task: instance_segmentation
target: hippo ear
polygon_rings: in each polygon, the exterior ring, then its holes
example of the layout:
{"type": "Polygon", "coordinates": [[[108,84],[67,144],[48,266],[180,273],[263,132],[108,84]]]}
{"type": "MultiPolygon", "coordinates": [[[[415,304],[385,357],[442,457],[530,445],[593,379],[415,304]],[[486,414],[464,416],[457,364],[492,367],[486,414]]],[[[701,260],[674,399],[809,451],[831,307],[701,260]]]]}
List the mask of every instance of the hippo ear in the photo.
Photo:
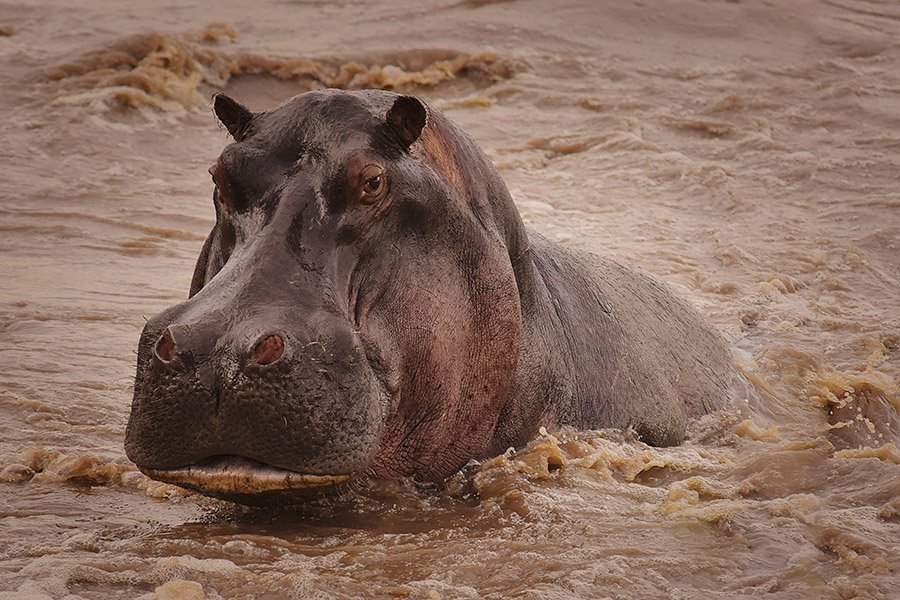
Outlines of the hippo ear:
{"type": "Polygon", "coordinates": [[[423,103],[415,97],[409,96],[399,96],[386,115],[386,123],[397,136],[407,150],[418,138],[426,123],[427,112],[423,103]]]}
{"type": "Polygon", "coordinates": [[[217,117],[237,142],[241,141],[252,118],[253,114],[250,110],[240,103],[224,94],[219,93],[214,95],[213,101],[214,111],[217,117]]]}

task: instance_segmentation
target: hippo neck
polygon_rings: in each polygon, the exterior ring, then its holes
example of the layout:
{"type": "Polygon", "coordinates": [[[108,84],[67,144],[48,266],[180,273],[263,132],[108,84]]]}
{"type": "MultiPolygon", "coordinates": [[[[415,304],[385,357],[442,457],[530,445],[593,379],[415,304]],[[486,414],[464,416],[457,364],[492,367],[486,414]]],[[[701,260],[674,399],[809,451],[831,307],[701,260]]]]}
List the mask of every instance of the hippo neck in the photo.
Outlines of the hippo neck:
{"type": "Polygon", "coordinates": [[[526,232],[528,243],[516,270],[519,283],[522,311],[522,335],[514,385],[497,425],[491,447],[486,454],[492,455],[523,444],[534,438],[541,426],[590,426],[602,420],[599,416],[611,414],[607,401],[595,385],[605,365],[616,352],[616,326],[595,282],[591,281],[577,254],[530,230],[526,232]]]}
{"type": "Polygon", "coordinates": [[[496,229],[507,250],[517,284],[523,315],[530,314],[535,305],[535,275],[526,228],[502,179],[489,159],[467,133],[455,125],[440,113],[429,109],[427,125],[414,152],[416,152],[450,183],[464,194],[474,215],[486,229],[496,229]]]}

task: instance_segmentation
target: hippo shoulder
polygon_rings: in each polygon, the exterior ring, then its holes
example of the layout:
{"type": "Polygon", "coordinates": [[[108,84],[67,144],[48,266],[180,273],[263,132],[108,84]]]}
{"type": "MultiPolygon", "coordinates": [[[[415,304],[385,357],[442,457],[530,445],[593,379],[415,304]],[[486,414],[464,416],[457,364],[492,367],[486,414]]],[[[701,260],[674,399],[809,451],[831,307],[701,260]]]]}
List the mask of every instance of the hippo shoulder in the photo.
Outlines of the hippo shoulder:
{"type": "Polygon", "coordinates": [[[550,353],[556,356],[563,352],[572,358],[558,370],[574,383],[547,403],[551,413],[544,418],[551,425],[571,425],[577,427],[633,427],[649,444],[664,445],[682,442],[688,420],[723,406],[728,400],[737,373],[731,347],[692,305],[676,296],[671,288],[653,276],[634,267],[626,266],[610,256],[564,248],[529,230],[532,258],[550,299],[553,320],[559,334],[550,343],[550,353]]]}

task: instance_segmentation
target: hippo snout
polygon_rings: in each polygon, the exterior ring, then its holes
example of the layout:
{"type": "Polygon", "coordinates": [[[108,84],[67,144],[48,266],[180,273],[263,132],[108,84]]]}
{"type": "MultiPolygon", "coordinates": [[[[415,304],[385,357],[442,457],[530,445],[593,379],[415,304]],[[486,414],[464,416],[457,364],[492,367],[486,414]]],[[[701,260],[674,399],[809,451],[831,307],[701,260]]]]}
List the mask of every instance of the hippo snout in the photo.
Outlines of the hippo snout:
{"type": "Polygon", "coordinates": [[[370,465],[380,438],[384,404],[381,389],[368,363],[362,342],[348,320],[318,311],[299,319],[297,315],[249,317],[245,311],[202,311],[192,304],[206,299],[197,297],[148,321],[141,336],[134,400],[125,439],[126,454],[148,475],[216,495],[249,492],[246,487],[279,480],[286,487],[329,485],[365,471],[370,465]]]}

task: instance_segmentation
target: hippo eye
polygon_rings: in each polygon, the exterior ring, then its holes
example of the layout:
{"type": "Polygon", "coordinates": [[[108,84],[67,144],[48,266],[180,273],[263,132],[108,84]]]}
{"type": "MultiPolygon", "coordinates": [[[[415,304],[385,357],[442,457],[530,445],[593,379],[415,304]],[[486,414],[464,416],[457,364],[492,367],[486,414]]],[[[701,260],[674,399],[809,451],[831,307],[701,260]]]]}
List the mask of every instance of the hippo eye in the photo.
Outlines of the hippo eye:
{"type": "Polygon", "coordinates": [[[379,175],[372,178],[367,181],[364,187],[364,192],[368,194],[376,194],[380,191],[382,184],[382,177],[383,176],[379,175]]]}
{"type": "Polygon", "coordinates": [[[369,165],[364,169],[360,175],[360,180],[362,181],[361,194],[361,200],[365,202],[373,202],[380,198],[384,191],[386,186],[386,174],[382,168],[375,165],[369,165]]]}

